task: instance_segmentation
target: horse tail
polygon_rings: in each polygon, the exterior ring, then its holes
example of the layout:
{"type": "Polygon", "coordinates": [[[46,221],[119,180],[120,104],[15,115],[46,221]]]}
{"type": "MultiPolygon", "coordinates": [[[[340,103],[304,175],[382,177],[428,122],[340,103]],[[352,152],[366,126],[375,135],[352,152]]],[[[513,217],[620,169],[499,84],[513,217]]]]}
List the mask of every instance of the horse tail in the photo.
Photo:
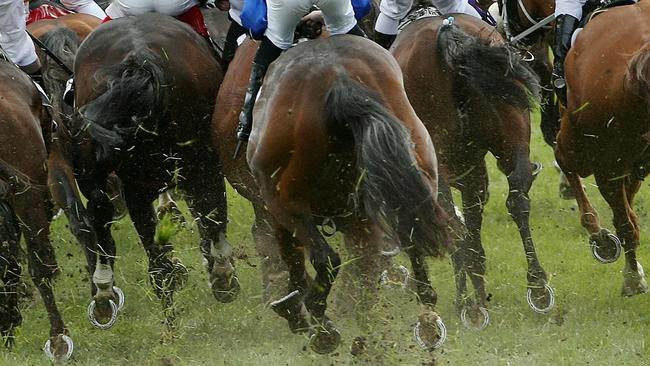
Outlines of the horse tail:
{"type": "Polygon", "coordinates": [[[83,121],[88,127],[88,131],[101,148],[100,157],[106,157],[113,149],[122,145],[128,140],[128,136],[140,130],[148,134],[156,135],[158,128],[157,122],[164,119],[166,112],[166,103],[168,91],[165,80],[164,62],[160,56],[148,48],[144,47],[128,52],[120,63],[98,70],[97,74],[105,77],[106,90],[94,99],[79,109],[80,115],[83,121]]]}
{"type": "Polygon", "coordinates": [[[429,177],[419,169],[413,150],[414,145],[411,139],[411,133],[384,105],[380,96],[359,82],[345,76],[337,78],[326,97],[325,108],[325,127],[335,138],[351,142],[355,147],[356,167],[359,173],[356,196],[368,218],[380,224],[389,236],[400,239],[402,246],[414,245],[422,253],[428,255],[440,255],[449,248],[448,217],[439,206],[428,182],[429,177]]]}
{"type": "Polygon", "coordinates": [[[541,90],[538,78],[534,72],[511,46],[505,45],[491,45],[476,37],[469,35],[456,25],[452,24],[440,26],[437,36],[438,52],[444,63],[451,69],[454,80],[455,99],[459,105],[467,99],[467,93],[468,89],[487,98],[492,103],[501,104],[505,103],[521,110],[531,110],[539,103],[541,90]]]}
{"type": "MultiPolygon", "coordinates": [[[[81,41],[77,34],[69,28],[63,27],[58,27],[42,35],[40,39],[45,46],[67,67],[72,71],[75,57],[81,41]]],[[[56,92],[63,93],[65,87],[65,83],[71,76],[57,64],[47,55],[46,60],[43,66],[43,73],[47,80],[53,81],[48,84],[48,88],[54,95],[55,91],[51,90],[54,84],[57,89],[56,92]]]]}
{"type": "Polygon", "coordinates": [[[647,43],[635,53],[629,61],[625,75],[625,81],[626,85],[631,91],[645,100],[648,106],[650,112],[650,43],[647,43]]]}

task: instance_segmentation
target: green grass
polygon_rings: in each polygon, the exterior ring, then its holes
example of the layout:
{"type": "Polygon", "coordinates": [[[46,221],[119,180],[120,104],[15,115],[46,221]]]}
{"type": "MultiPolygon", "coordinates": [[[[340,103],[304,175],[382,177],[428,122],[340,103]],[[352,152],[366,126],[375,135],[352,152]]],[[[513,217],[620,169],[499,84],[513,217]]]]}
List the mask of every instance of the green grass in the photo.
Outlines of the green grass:
{"type": "MultiPolygon", "coordinates": [[[[119,258],[115,275],[126,296],[126,306],[116,325],[109,331],[95,330],[85,316],[90,294],[82,251],[69,232],[64,218],[55,221],[52,238],[63,271],[55,286],[57,300],[75,343],[74,365],[336,365],[344,364],[399,365],[644,365],[649,363],[650,322],[648,294],[625,299],[620,296],[622,260],[610,265],[597,264],[589,252],[587,236],[579,225],[576,203],[558,199],[556,173],[552,166],[552,152],[542,141],[535,121],[532,158],[543,163],[545,167],[531,190],[533,235],[540,259],[557,294],[557,307],[548,315],[535,314],[526,303],[526,273],[524,253],[515,225],[505,210],[507,180],[495,169],[494,160],[490,156],[491,198],[485,210],[483,238],[488,260],[487,287],[493,296],[489,306],[492,323],[482,332],[463,329],[453,306],[455,288],[449,259],[429,261],[431,277],[439,296],[438,310],[448,326],[449,338],[442,350],[430,353],[419,350],[412,338],[411,331],[419,310],[414,295],[400,289],[382,290],[372,315],[371,338],[377,342],[362,359],[349,355],[349,346],[353,337],[362,334],[352,315],[344,316],[330,311],[343,336],[343,343],[333,355],[316,355],[306,347],[306,337],[291,334],[285,322],[262,304],[259,268],[249,228],[252,221],[252,211],[248,203],[230,190],[230,241],[250,257],[249,263],[238,261],[237,268],[243,289],[238,299],[230,304],[217,304],[207,286],[207,278],[201,264],[198,236],[195,231],[183,231],[173,238],[179,256],[190,269],[190,279],[185,289],[176,296],[178,311],[178,329],[172,336],[164,331],[161,308],[146,279],[146,260],[131,223],[127,218],[114,226],[119,258]]],[[[0,352],[0,365],[33,365],[48,364],[41,350],[50,329],[42,302],[37,297],[23,308],[24,323],[18,332],[14,350],[0,352]]],[[[589,179],[586,189],[607,227],[611,228],[611,213],[589,179]]],[[[643,189],[636,201],[642,225],[642,242],[646,242],[649,193],[643,189]]],[[[641,246],[638,259],[649,268],[647,246],[641,246]]],[[[335,304],[339,287],[335,286],[330,302],[335,304]]]]}

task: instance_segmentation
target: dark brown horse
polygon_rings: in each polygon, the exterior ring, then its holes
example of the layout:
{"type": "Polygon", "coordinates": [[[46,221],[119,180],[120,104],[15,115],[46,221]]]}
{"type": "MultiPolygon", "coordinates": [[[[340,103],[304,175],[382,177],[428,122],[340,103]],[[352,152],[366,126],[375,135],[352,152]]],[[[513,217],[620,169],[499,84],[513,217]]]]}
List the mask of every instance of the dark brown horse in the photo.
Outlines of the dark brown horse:
{"type": "MultiPolygon", "coordinates": [[[[215,97],[223,75],[209,45],[189,27],[169,17],[156,14],[147,15],[122,18],[103,25],[90,35],[79,49],[75,62],[76,96],[75,115],[66,135],[75,143],[65,145],[74,160],[74,172],[82,192],[88,199],[88,208],[77,223],[83,228],[91,226],[86,249],[89,267],[93,277],[93,301],[89,310],[90,317],[103,317],[94,324],[105,329],[115,321],[118,297],[113,288],[113,269],[116,248],[110,233],[113,209],[105,191],[107,175],[114,170],[121,177],[129,212],[149,258],[149,275],[156,292],[167,310],[171,306],[173,291],[182,285],[187,270],[172,254],[172,245],[155,236],[156,217],[151,204],[161,190],[176,185],[183,190],[195,216],[202,239],[200,246],[205,259],[214,296],[221,302],[233,301],[240,287],[233,266],[231,249],[225,237],[227,220],[225,189],[219,161],[210,142],[209,126],[215,97]]],[[[74,203],[78,196],[74,187],[65,187],[65,201],[74,203]]],[[[168,313],[168,321],[173,320],[173,313],[168,313]]]]}
{"type": "Polygon", "coordinates": [[[391,50],[403,70],[405,88],[413,107],[428,129],[438,154],[441,173],[440,181],[441,201],[450,216],[456,216],[449,186],[454,187],[461,191],[465,231],[461,223],[457,222],[458,247],[452,256],[456,275],[457,287],[456,305],[466,326],[485,327],[490,319],[485,309],[487,298],[484,282],[485,270],[485,254],[481,241],[482,212],[489,196],[485,155],[490,151],[496,158],[499,169],[508,177],[509,190],[506,205],[520,232],[528,265],[528,302],[535,311],[547,313],[553,306],[553,292],[547,283],[547,276],[537,258],[530,230],[529,219],[530,204],[528,194],[533,179],[529,153],[530,131],[530,112],[534,105],[533,99],[539,88],[536,78],[515,51],[506,46],[497,32],[481,20],[466,15],[454,15],[452,25],[443,25],[443,19],[436,17],[421,19],[410,24],[399,34],[391,50]],[[475,301],[467,296],[466,276],[470,278],[475,290],[475,301]]]}
{"type": "Polygon", "coordinates": [[[0,276],[3,284],[0,296],[0,332],[8,345],[12,345],[14,328],[20,325],[22,320],[18,306],[18,295],[15,289],[20,279],[21,269],[18,259],[20,236],[24,236],[26,242],[29,265],[29,272],[43,299],[50,322],[50,338],[45,345],[45,352],[53,359],[68,359],[73,351],[73,344],[56,304],[52,289],[52,281],[59,270],[49,236],[49,218],[51,214],[47,189],[47,180],[46,163],[47,155],[43,131],[50,130],[51,117],[42,105],[39,93],[29,77],[8,62],[0,59],[0,119],[2,131],[0,135],[0,242],[0,276]]]}
{"type": "Polygon", "coordinates": [[[648,288],[641,265],[637,262],[636,251],[639,244],[639,220],[633,208],[633,200],[648,172],[650,161],[649,149],[650,110],[650,2],[642,1],[637,4],[610,9],[591,20],[577,38],[576,43],[568,55],[565,64],[568,89],[568,106],[563,116],[555,154],[557,161],[569,180],[579,206],[582,226],[589,232],[592,254],[601,262],[608,263],[617,260],[621,250],[621,241],[625,253],[624,280],[622,294],[628,296],[646,292],[648,288]],[[597,214],[587,198],[580,177],[586,177],[593,174],[600,192],[611,208],[616,235],[601,227],[597,214]]]}
{"type": "Polygon", "coordinates": [[[438,298],[428,278],[424,255],[441,255],[449,244],[447,217],[436,201],[437,191],[436,156],[429,136],[406,98],[399,67],[391,56],[379,46],[362,37],[336,36],[300,44],[286,52],[270,68],[255,110],[255,122],[247,150],[247,159],[272,218],[272,225],[290,275],[288,295],[272,304],[272,308],[288,321],[292,331],[312,330],[311,348],[320,353],[332,352],[340,341],[340,335],[325,313],[328,295],[341,265],[340,257],[329,245],[317,227],[323,217],[335,218],[337,228],[350,240],[358,244],[381,241],[384,232],[399,242],[410,257],[417,283],[417,292],[424,309],[414,332],[423,346],[438,347],[444,341],[445,330],[441,320],[433,311],[438,298]],[[305,252],[316,271],[316,276],[312,281],[305,270],[305,252]]]}

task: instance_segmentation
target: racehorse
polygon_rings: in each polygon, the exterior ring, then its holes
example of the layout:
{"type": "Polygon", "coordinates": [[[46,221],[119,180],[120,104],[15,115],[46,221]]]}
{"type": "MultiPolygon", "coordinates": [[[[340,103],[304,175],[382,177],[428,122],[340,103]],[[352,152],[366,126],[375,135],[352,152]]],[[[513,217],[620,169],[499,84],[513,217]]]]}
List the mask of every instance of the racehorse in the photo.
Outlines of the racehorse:
{"type": "Polygon", "coordinates": [[[648,288],[641,264],[636,261],[636,250],[639,244],[639,220],[632,206],[635,196],[648,172],[649,155],[648,150],[650,123],[650,24],[646,21],[650,15],[650,2],[642,1],[634,5],[621,6],[607,10],[589,21],[577,38],[574,46],[569,53],[565,65],[568,89],[568,105],[562,117],[555,155],[560,166],[565,173],[576,196],[582,225],[590,235],[590,245],[594,257],[602,263],[614,262],[621,253],[621,241],[625,254],[624,279],[622,294],[628,296],[646,292],[648,288]],[[594,174],[599,191],[612,210],[616,236],[601,226],[597,214],[587,197],[580,178],[594,174]]]}
{"type": "Polygon", "coordinates": [[[489,196],[485,156],[489,151],[496,157],[498,167],[508,179],[509,189],[506,205],[520,232],[528,265],[528,302],[535,311],[545,313],[553,307],[554,295],[547,283],[547,276],[537,258],[530,230],[529,219],[530,204],[528,194],[533,180],[531,163],[529,159],[530,116],[539,88],[536,77],[514,50],[506,46],[497,32],[481,20],[465,15],[454,15],[453,18],[428,17],[412,22],[399,34],[391,50],[403,71],[405,88],[413,107],[428,129],[439,156],[441,201],[450,216],[455,217],[455,208],[449,188],[454,187],[461,191],[465,229],[459,221],[455,224],[458,246],[452,256],[457,284],[456,304],[464,324],[469,327],[483,328],[490,322],[486,307],[487,296],[484,283],[486,260],[481,241],[482,212],[489,196]],[[475,302],[468,298],[466,284],[467,274],[471,280],[475,290],[475,302]]]}
{"type": "Polygon", "coordinates": [[[9,345],[13,343],[14,328],[21,324],[22,320],[18,304],[18,296],[16,288],[20,279],[21,267],[18,258],[21,233],[26,241],[30,274],[43,299],[50,322],[50,337],[43,350],[54,360],[68,360],[73,352],[73,344],[56,304],[52,288],[52,281],[59,270],[49,236],[49,221],[50,209],[47,191],[47,174],[45,166],[47,156],[43,130],[49,130],[51,121],[50,115],[43,106],[39,93],[31,80],[17,68],[0,58],[0,120],[2,124],[0,136],[0,247],[0,274],[2,281],[2,291],[0,291],[0,333],[5,339],[5,344],[9,345]]]}
{"type": "MultiPolygon", "coordinates": [[[[213,294],[218,301],[226,302],[233,301],[239,290],[239,283],[235,274],[231,248],[225,237],[227,219],[225,189],[219,161],[210,143],[208,130],[215,97],[222,78],[221,70],[208,44],[189,27],[169,17],[153,13],[135,17],[126,17],[106,23],[94,31],[79,48],[75,62],[75,114],[65,135],[75,143],[66,145],[69,153],[74,157],[74,172],[82,192],[88,199],[88,212],[79,216],[90,220],[77,222],[81,228],[88,225],[93,229],[89,235],[97,237],[85,241],[88,264],[93,277],[93,300],[88,312],[95,325],[103,329],[110,327],[115,321],[122,296],[113,289],[113,272],[115,245],[110,233],[113,209],[105,191],[107,175],[114,170],[121,179],[129,212],[149,259],[150,279],[166,310],[171,309],[174,290],[182,287],[187,271],[177,258],[171,257],[172,245],[155,234],[156,218],[151,203],[160,191],[176,185],[185,191],[187,200],[195,215],[202,240],[200,246],[206,262],[213,294]]],[[[78,195],[74,187],[67,187],[63,198],[73,203],[78,195]]],[[[166,312],[167,324],[171,326],[174,316],[173,312],[166,312]]]]}
{"type": "Polygon", "coordinates": [[[360,244],[381,241],[384,233],[398,241],[409,255],[417,283],[417,293],[424,307],[415,331],[420,342],[429,347],[439,347],[445,338],[444,324],[433,311],[438,298],[428,279],[424,256],[443,254],[449,244],[447,216],[437,202],[437,177],[435,152],[428,134],[409,103],[403,88],[401,73],[394,59],[378,45],[361,37],[336,36],[303,43],[285,52],[270,68],[255,109],[255,121],[247,151],[247,159],[272,219],[272,225],[290,275],[288,295],[270,305],[278,314],[287,319],[292,332],[312,330],[310,347],[318,353],[332,352],[340,342],[338,330],[325,314],[328,295],[341,263],[340,257],[328,244],[316,226],[322,217],[334,218],[337,227],[348,239],[360,244]],[[316,272],[315,280],[311,280],[305,270],[304,253],[309,252],[309,258],[316,272]]]}

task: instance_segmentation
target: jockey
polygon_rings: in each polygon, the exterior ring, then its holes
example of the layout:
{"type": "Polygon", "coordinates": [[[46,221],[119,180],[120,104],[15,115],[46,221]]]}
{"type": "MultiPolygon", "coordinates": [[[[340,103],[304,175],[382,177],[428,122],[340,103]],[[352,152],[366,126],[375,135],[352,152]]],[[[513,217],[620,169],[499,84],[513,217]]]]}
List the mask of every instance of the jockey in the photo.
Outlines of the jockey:
{"type": "Polygon", "coordinates": [[[92,0],[61,0],[61,4],[67,8],[77,13],[81,13],[91,15],[96,17],[100,19],[103,19],[107,16],[100,6],[92,0]]]}
{"type": "Polygon", "coordinates": [[[114,0],[106,9],[106,18],[104,22],[126,16],[133,16],[153,12],[171,16],[189,25],[203,37],[209,40],[209,34],[202,14],[199,7],[207,1],[193,0],[114,0]]]}
{"type": "Polygon", "coordinates": [[[252,126],[252,114],[255,101],[262,84],[263,79],[270,64],[279,57],[282,52],[292,46],[294,39],[294,31],[305,14],[309,13],[312,6],[316,5],[322,12],[327,28],[332,35],[345,34],[352,34],[365,37],[365,34],[356,21],[352,5],[350,0],[266,0],[268,25],[253,61],[251,73],[243,107],[239,117],[239,124],[237,130],[237,136],[241,143],[248,141],[252,126]]]}
{"type": "MultiPolygon", "coordinates": [[[[397,35],[400,21],[409,13],[413,6],[414,0],[381,0],[380,7],[380,12],[375,25],[375,40],[378,44],[387,49],[391,46],[397,35]]],[[[475,7],[471,5],[467,0],[433,0],[433,5],[443,14],[462,13],[474,16],[481,19],[482,17],[475,7]]]]}
{"type": "MultiPolygon", "coordinates": [[[[41,65],[37,56],[34,45],[26,31],[26,22],[28,11],[27,3],[22,0],[0,0],[0,45],[12,62],[17,65],[43,88],[43,83],[41,69],[41,65]]],[[[104,14],[101,8],[92,0],[63,0],[62,3],[71,9],[102,18],[104,14]]]]}
{"type": "Polygon", "coordinates": [[[583,10],[586,0],[556,0],[555,7],[555,37],[553,51],[554,55],[553,84],[559,99],[566,104],[566,83],[564,77],[564,61],[569,49],[571,45],[572,34],[578,26],[579,22],[582,17],[583,10]]]}

